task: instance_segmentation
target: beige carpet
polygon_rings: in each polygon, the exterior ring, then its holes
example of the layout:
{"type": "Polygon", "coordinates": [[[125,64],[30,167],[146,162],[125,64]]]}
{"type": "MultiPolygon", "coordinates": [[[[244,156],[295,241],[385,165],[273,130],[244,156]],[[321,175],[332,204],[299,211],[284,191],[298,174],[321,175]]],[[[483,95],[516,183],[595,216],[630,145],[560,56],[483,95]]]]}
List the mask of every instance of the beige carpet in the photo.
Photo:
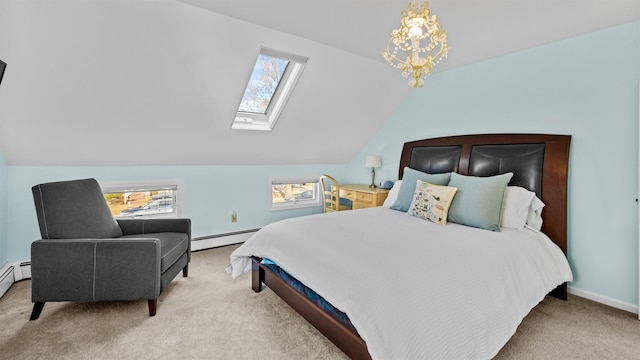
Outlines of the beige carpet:
{"type": "MultiPolygon", "coordinates": [[[[147,301],[96,303],[47,303],[40,318],[33,322],[28,321],[32,306],[30,299],[30,280],[22,281],[13,285],[0,301],[0,359],[309,359],[346,359],[346,356],[268,289],[257,295],[251,290],[249,275],[233,281],[224,270],[234,246],[194,252],[188,278],[178,277],[161,296],[156,317],[148,317],[147,301]]],[[[496,359],[640,359],[640,323],[634,314],[614,309],[575,297],[566,302],[551,298],[545,299],[523,322],[514,336],[498,355],[496,359]]]]}

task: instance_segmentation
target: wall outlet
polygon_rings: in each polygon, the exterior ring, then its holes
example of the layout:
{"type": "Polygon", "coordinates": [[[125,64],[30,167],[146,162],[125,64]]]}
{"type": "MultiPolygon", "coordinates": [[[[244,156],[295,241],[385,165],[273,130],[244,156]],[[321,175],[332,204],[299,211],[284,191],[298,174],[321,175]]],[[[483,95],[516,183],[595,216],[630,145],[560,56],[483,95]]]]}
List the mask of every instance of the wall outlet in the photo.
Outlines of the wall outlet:
{"type": "Polygon", "coordinates": [[[232,212],[231,217],[231,222],[237,222],[237,214],[234,210],[234,212],[232,212]]]}

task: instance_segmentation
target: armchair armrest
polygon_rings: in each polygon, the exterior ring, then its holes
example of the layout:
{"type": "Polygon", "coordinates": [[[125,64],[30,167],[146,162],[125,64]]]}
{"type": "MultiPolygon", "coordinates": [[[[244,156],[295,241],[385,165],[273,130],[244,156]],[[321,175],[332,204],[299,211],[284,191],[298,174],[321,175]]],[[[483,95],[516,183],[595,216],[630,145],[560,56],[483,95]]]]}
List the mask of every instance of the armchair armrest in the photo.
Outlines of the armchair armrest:
{"type": "Polygon", "coordinates": [[[156,299],[160,292],[160,284],[161,248],[159,239],[115,239],[44,239],[33,242],[31,248],[32,302],[61,301],[92,301],[156,299]]]}
{"type": "Polygon", "coordinates": [[[172,232],[187,233],[191,239],[191,223],[190,219],[184,218],[168,218],[164,219],[116,219],[124,235],[131,235],[153,233],[172,232]]]}

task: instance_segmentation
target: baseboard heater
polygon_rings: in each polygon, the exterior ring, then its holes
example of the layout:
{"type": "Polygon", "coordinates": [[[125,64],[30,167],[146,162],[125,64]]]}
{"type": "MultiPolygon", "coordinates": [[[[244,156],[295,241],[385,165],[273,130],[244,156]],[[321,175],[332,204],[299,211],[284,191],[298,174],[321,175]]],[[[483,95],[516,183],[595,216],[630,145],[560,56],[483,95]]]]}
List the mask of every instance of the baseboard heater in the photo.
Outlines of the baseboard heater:
{"type": "Polygon", "coordinates": [[[203,250],[217,247],[230,245],[240,243],[245,241],[254,233],[260,229],[250,229],[241,231],[218,234],[192,238],[191,247],[193,251],[203,250]]]}
{"type": "Polygon", "coordinates": [[[1,297],[6,293],[9,288],[15,281],[14,268],[13,266],[10,266],[5,269],[4,270],[2,274],[0,274],[0,297],[1,297]]]}
{"type": "Polygon", "coordinates": [[[22,280],[31,278],[31,271],[30,267],[31,265],[30,261],[24,261],[20,262],[14,262],[5,264],[0,270],[0,298],[6,293],[13,283],[22,280]]]}

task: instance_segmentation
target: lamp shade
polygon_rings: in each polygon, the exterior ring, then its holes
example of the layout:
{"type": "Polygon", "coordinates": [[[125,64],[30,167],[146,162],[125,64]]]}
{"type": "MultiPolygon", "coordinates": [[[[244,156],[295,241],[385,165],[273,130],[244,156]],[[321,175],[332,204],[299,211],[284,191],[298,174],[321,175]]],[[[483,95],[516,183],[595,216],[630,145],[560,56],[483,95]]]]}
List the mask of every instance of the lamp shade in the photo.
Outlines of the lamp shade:
{"type": "Polygon", "coordinates": [[[379,167],[382,165],[380,156],[372,155],[374,156],[367,156],[365,159],[365,166],[368,167],[373,167],[371,168],[379,167]]]}

